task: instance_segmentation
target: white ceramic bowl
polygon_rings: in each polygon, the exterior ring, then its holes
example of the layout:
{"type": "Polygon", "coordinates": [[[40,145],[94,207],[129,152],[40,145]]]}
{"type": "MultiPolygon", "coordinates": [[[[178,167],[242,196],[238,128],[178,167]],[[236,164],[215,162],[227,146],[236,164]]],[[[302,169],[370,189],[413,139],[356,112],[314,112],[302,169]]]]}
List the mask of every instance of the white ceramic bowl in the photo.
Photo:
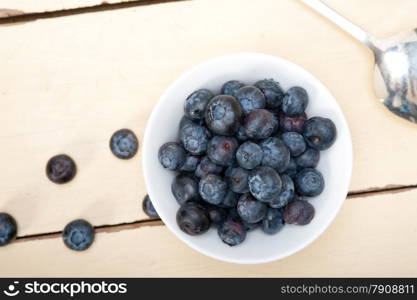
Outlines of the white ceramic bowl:
{"type": "Polygon", "coordinates": [[[147,125],[143,146],[143,161],[145,181],[150,198],[164,223],[177,237],[194,249],[213,258],[229,262],[244,264],[266,263],[286,257],[304,248],[316,239],[330,224],[338,212],[347,195],[352,166],[352,151],[351,138],[347,123],[341,110],[334,98],[323,84],[302,68],[282,58],[256,53],[241,53],[215,58],[199,65],[184,74],[172,84],[162,96],[153,111],[147,125]],[[176,213],[179,206],[171,192],[171,182],[176,173],[163,169],[159,162],[157,155],[160,146],[166,142],[178,140],[178,126],[183,113],[183,102],[189,94],[200,88],[207,88],[216,93],[220,92],[221,85],[229,80],[240,80],[248,85],[265,78],[272,78],[279,81],[284,89],[297,85],[304,87],[308,92],[310,100],[307,110],[308,116],[321,116],[331,118],[337,127],[337,140],[331,148],[322,152],[318,168],[323,174],[325,181],[325,188],[322,194],[310,200],[316,211],[316,215],[308,226],[286,225],[283,230],[274,235],[266,235],[260,230],[249,232],[245,241],[238,246],[230,247],[222,242],[214,229],[200,236],[190,236],[182,232],[176,224],[176,213]]]}

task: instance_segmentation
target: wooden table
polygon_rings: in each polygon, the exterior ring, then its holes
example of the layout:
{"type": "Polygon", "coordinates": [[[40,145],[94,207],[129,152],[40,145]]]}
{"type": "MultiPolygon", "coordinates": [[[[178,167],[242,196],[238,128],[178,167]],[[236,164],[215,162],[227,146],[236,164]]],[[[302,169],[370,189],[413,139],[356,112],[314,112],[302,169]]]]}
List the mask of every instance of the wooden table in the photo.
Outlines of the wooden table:
{"type": "MultiPolygon", "coordinates": [[[[15,243],[0,249],[0,276],[310,276],[417,276],[417,158],[417,127],[392,115],[377,101],[372,91],[373,57],[368,50],[334,26],[295,0],[192,0],[151,5],[153,1],[134,1],[112,0],[102,4],[100,0],[2,0],[0,12],[0,60],[1,142],[0,159],[0,211],[10,212],[19,222],[19,238],[15,243]],[[117,159],[108,150],[109,137],[117,128],[132,128],[142,140],[147,119],[158,98],[179,75],[194,65],[215,56],[242,51],[256,51],[283,57],[303,66],[321,80],[332,92],[346,115],[352,134],[354,150],[354,165],[349,197],[331,227],[312,245],[291,257],[270,264],[245,266],[219,262],[195,252],[173,236],[161,222],[148,220],[141,210],[141,201],[146,192],[141,167],[141,153],[128,162],[117,159]],[[67,223],[76,218],[86,218],[97,227],[96,243],[85,253],[76,253],[65,248],[59,233],[67,223]],[[53,155],[62,152],[72,155],[80,169],[74,181],[65,185],[53,185],[44,174],[45,162],[53,155]]],[[[333,7],[376,36],[385,37],[416,26],[417,2],[412,0],[325,0],[333,7]]]]}

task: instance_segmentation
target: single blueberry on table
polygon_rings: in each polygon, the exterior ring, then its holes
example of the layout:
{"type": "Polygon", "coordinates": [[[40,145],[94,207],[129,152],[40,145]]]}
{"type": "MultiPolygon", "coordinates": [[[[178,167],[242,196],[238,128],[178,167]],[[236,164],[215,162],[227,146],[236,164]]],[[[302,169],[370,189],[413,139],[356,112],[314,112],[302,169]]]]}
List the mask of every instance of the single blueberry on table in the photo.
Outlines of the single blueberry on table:
{"type": "Polygon", "coordinates": [[[236,91],[241,88],[245,86],[244,84],[236,80],[232,80],[227,82],[222,86],[221,90],[221,94],[225,95],[229,95],[235,97],[236,95],[236,91]]]}
{"type": "Polygon", "coordinates": [[[246,117],[244,121],[244,127],[246,131],[247,136],[252,139],[263,139],[271,136],[278,126],[278,122],[276,118],[272,113],[267,110],[263,109],[257,109],[250,112],[246,117]]]}
{"type": "Polygon", "coordinates": [[[288,175],[291,179],[294,179],[296,174],[297,174],[298,170],[298,166],[295,158],[291,157],[289,163],[287,167],[283,173],[284,174],[288,175]]]}
{"type": "Polygon", "coordinates": [[[295,132],[286,132],[281,135],[281,138],[285,145],[286,145],[290,152],[291,156],[296,157],[302,154],[306,149],[306,143],[303,136],[299,133],[295,132]]]}
{"type": "Polygon", "coordinates": [[[291,117],[287,116],[281,112],[281,113],[278,114],[279,118],[279,128],[281,132],[294,132],[303,133],[303,130],[304,124],[307,119],[307,117],[305,113],[295,117],[291,117]]]}
{"type": "Polygon", "coordinates": [[[250,193],[257,199],[265,202],[269,202],[276,198],[280,194],[282,186],[281,178],[275,170],[269,167],[264,166],[260,166],[252,170],[250,174],[248,179],[249,183],[250,193]]]}
{"type": "Polygon", "coordinates": [[[253,198],[249,193],[244,194],[239,198],[237,206],[237,211],[240,217],[244,222],[251,223],[258,223],[264,218],[266,214],[268,209],[266,204],[253,198]]]}
{"type": "Polygon", "coordinates": [[[181,142],[184,148],[190,153],[195,155],[199,155],[205,153],[207,149],[208,142],[210,138],[210,134],[205,127],[194,124],[189,124],[191,125],[184,126],[180,129],[179,136],[181,142]]]}
{"type": "Polygon", "coordinates": [[[239,102],[245,115],[249,114],[252,111],[256,109],[262,109],[266,107],[266,100],[264,94],[257,88],[253,86],[245,86],[236,91],[235,95],[236,98],[239,102]]]}
{"type": "Polygon", "coordinates": [[[262,141],[258,144],[261,146],[263,153],[263,157],[261,165],[271,167],[279,172],[283,172],[288,167],[290,160],[290,154],[289,150],[283,142],[282,140],[276,137],[270,137],[262,141]]]}
{"type": "Polygon", "coordinates": [[[280,209],[273,208],[269,208],[267,213],[265,217],[262,221],[262,231],[268,234],[274,234],[280,231],[284,226],[285,225],[284,218],[283,214],[280,209]]]}
{"type": "Polygon", "coordinates": [[[159,218],[159,216],[152,203],[150,199],[149,195],[146,195],[143,200],[142,204],[142,208],[145,214],[151,218],[159,218]]]}
{"type": "Polygon", "coordinates": [[[199,187],[197,181],[193,177],[183,174],[178,174],[173,180],[171,185],[171,189],[172,193],[179,204],[181,205],[188,201],[197,201],[200,199],[199,194],[199,187]]]}
{"type": "Polygon", "coordinates": [[[53,182],[59,184],[67,183],[75,177],[77,168],[75,163],[72,158],[64,154],[60,154],[62,155],[57,155],[53,157],[47,162],[46,171],[47,177],[53,182]]]}
{"type": "Polygon", "coordinates": [[[223,172],[223,167],[216,164],[211,161],[208,156],[205,156],[200,162],[197,166],[197,167],[195,171],[195,176],[199,178],[202,178],[209,174],[219,174],[223,172]]]}
{"type": "Polygon", "coordinates": [[[214,96],[214,95],[210,90],[204,89],[199,89],[188,96],[184,104],[184,111],[186,116],[193,120],[195,120],[202,119],[204,116],[205,110],[208,103],[214,96]]]}
{"type": "Polygon", "coordinates": [[[245,169],[238,167],[230,169],[226,178],[228,183],[229,188],[234,192],[237,193],[245,193],[249,192],[249,188],[248,181],[249,171],[245,169]]]}
{"type": "Polygon", "coordinates": [[[242,115],[242,109],[238,102],[234,97],[225,95],[220,95],[211,99],[206,109],[205,116],[205,121],[207,126],[214,134],[221,135],[226,135],[228,136],[235,135],[240,126],[240,122],[242,115]]]}
{"type": "Polygon", "coordinates": [[[194,172],[200,162],[200,158],[199,156],[191,155],[187,155],[186,158],[185,162],[181,168],[180,167],[180,171],[187,172],[194,172]]]}
{"type": "Polygon", "coordinates": [[[206,210],[209,216],[211,223],[211,224],[216,226],[220,225],[226,220],[227,216],[227,210],[224,208],[213,205],[207,205],[206,208],[206,210]]]}
{"type": "Polygon", "coordinates": [[[275,208],[279,208],[283,207],[288,204],[293,197],[294,195],[294,184],[292,179],[287,175],[284,174],[280,176],[282,184],[281,193],[275,198],[268,203],[270,207],[275,208]]]}
{"type": "Polygon", "coordinates": [[[295,117],[300,115],[304,113],[306,108],[308,104],[308,95],[305,89],[301,87],[291,87],[287,92],[282,102],[282,110],[284,114],[290,117],[295,117]]]}
{"type": "Polygon", "coordinates": [[[320,153],[318,150],[311,148],[307,148],[307,150],[295,159],[295,161],[298,167],[303,168],[315,168],[317,165],[319,161],[320,157],[320,153]]]}
{"type": "Polygon", "coordinates": [[[199,185],[199,192],[201,197],[208,203],[216,205],[220,204],[223,200],[227,193],[227,183],[220,176],[213,174],[209,174],[200,180],[199,185]]]}
{"type": "Polygon", "coordinates": [[[275,109],[280,108],[285,94],[284,93],[278,82],[272,79],[264,79],[255,83],[255,88],[256,87],[262,91],[265,96],[266,100],[266,105],[268,108],[275,109]]]}
{"type": "Polygon", "coordinates": [[[117,157],[123,159],[129,159],[133,157],[137,153],[139,144],[138,140],[135,134],[131,130],[127,129],[120,129],[113,134],[110,140],[110,148],[113,154],[117,157]]]}
{"type": "Polygon", "coordinates": [[[230,166],[234,163],[235,159],[236,152],[239,145],[237,141],[234,137],[220,136],[215,136],[209,141],[208,145],[207,154],[211,161],[216,164],[223,166],[230,166]]]}
{"type": "Polygon", "coordinates": [[[315,214],[315,209],[310,203],[306,201],[302,201],[294,200],[287,205],[284,210],[284,219],[285,223],[289,224],[302,225],[306,225],[310,223],[313,218],[315,214]]]}
{"type": "Polygon", "coordinates": [[[240,145],[236,153],[236,158],[239,165],[243,168],[248,169],[252,169],[260,165],[262,161],[263,155],[263,151],[261,147],[257,144],[253,142],[249,141],[246,142],[240,145]]]}
{"type": "Polygon", "coordinates": [[[221,240],[225,243],[230,246],[235,246],[242,243],[246,238],[247,232],[246,234],[246,229],[243,223],[239,220],[235,218],[227,218],[218,228],[218,234],[221,240]]]}
{"type": "Polygon", "coordinates": [[[182,231],[190,235],[199,235],[209,230],[210,226],[210,217],[206,209],[202,205],[195,202],[185,202],[179,209],[176,216],[176,220],[179,227],[182,231]]]}
{"type": "Polygon", "coordinates": [[[70,249],[78,251],[82,251],[88,249],[94,241],[95,232],[93,226],[88,222],[82,219],[78,219],[73,221],[66,225],[63,232],[63,239],[66,246],[70,249]]]}
{"type": "Polygon", "coordinates": [[[10,243],[16,238],[17,234],[17,224],[14,218],[10,215],[6,213],[0,213],[0,246],[4,246],[10,243]]]}
{"type": "Polygon", "coordinates": [[[320,151],[330,148],[333,144],[336,138],[337,133],[335,125],[330,119],[321,117],[314,117],[307,120],[304,125],[304,131],[303,135],[307,143],[310,147],[320,151]]]}
{"type": "Polygon", "coordinates": [[[295,178],[295,184],[296,190],[300,195],[304,196],[313,197],[321,194],[324,188],[324,179],[322,175],[318,170],[311,168],[305,168],[298,172],[295,178]]]}
{"type": "Polygon", "coordinates": [[[182,146],[178,143],[174,142],[168,142],[161,146],[158,153],[158,158],[162,166],[170,170],[179,170],[184,164],[186,160],[186,152],[182,146]]]}
{"type": "Polygon", "coordinates": [[[228,190],[220,205],[221,205],[224,207],[230,208],[235,207],[237,206],[238,198],[238,194],[233,192],[234,191],[228,190]]]}
{"type": "Polygon", "coordinates": [[[246,131],[244,127],[242,126],[240,126],[236,134],[236,137],[238,141],[242,143],[243,142],[247,141],[249,138],[246,133],[246,131]]]}

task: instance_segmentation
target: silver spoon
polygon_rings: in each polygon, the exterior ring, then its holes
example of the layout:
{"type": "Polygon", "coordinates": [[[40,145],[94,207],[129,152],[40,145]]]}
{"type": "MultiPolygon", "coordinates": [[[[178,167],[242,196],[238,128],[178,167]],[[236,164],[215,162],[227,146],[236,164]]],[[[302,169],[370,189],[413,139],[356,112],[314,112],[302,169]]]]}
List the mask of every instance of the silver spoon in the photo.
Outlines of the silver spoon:
{"type": "Polygon", "coordinates": [[[407,31],[387,39],[376,39],[359,27],[352,23],[319,0],[299,0],[312,8],[319,13],[327,18],[364,44],[374,53],[375,61],[374,90],[377,96],[388,109],[399,116],[412,122],[417,123],[417,28],[413,30],[407,31]]]}

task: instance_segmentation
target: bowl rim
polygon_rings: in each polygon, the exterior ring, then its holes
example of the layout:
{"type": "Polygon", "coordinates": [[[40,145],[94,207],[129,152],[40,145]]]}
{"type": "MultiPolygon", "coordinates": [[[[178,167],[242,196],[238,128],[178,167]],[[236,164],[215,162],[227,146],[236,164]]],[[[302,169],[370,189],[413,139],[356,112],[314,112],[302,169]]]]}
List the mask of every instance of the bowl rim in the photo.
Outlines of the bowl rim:
{"type": "Polygon", "coordinates": [[[164,210],[160,208],[157,202],[153,203],[154,206],[164,224],[174,235],[191,248],[209,257],[225,262],[239,264],[263,264],[283,259],[296,253],[307,247],[322,235],[335,219],[346,199],[352,176],[353,160],[353,150],[351,132],[343,111],[333,95],[325,85],[308,71],[299,65],[281,57],[257,52],[238,52],[214,57],[197,64],[183,73],[173,81],[165,91],[159,98],[156,104],[153,108],[150,116],[147,121],[142,146],[142,161],[145,184],[150,195],[152,193],[149,187],[151,186],[150,179],[146,176],[147,170],[150,166],[150,162],[146,158],[151,155],[148,151],[146,146],[152,138],[150,129],[156,121],[157,116],[157,112],[177,85],[180,82],[197,70],[203,68],[212,64],[219,60],[223,60],[238,56],[249,57],[262,57],[278,61],[283,64],[289,65],[298,71],[303,72],[311,83],[327,93],[335,104],[341,116],[341,121],[346,130],[346,135],[348,143],[345,146],[348,154],[345,158],[348,163],[346,167],[348,178],[342,190],[345,197],[334,210],[332,215],[323,222],[313,235],[307,238],[301,243],[291,249],[276,255],[271,255],[266,258],[250,259],[241,259],[237,258],[232,260],[218,255],[196,244],[189,241],[179,234],[169,223],[165,221],[164,210]]]}

